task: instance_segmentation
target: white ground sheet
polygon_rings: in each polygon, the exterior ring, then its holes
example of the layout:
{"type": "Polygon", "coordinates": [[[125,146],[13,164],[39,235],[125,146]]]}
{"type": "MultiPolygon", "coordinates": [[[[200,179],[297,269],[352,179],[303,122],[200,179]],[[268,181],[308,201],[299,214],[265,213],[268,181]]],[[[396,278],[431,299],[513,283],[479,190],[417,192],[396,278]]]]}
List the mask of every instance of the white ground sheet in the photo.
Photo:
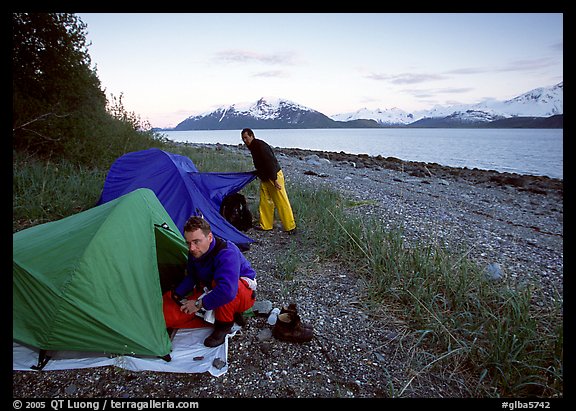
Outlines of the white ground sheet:
{"type": "MultiPolygon", "coordinates": [[[[110,356],[103,353],[97,353],[70,351],[62,351],[48,352],[51,358],[42,370],[44,371],[112,366],[134,371],[152,371],[182,373],[197,373],[208,372],[214,376],[220,376],[228,371],[228,340],[241,328],[235,324],[232,330],[222,345],[212,348],[204,346],[203,341],[212,331],[212,327],[188,329],[179,329],[173,339],[172,344],[171,361],[168,362],[160,358],[153,357],[115,356],[110,356]]],[[[34,371],[31,367],[38,364],[39,350],[13,341],[13,370],[34,371]]]]}

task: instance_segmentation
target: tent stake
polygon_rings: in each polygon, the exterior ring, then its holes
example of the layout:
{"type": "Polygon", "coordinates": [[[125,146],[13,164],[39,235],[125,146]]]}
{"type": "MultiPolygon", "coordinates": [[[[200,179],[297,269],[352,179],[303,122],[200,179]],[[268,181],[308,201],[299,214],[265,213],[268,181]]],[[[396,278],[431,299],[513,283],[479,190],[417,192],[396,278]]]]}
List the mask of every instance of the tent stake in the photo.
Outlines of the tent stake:
{"type": "Polygon", "coordinates": [[[159,356],[159,358],[163,359],[164,361],[169,362],[171,361],[171,357],[170,354],[167,354],[163,356],[159,356]]]}
{"type": "Polygon", "coordinates": [[[39,371],[41,371],[45,366],[51,358],[51,356],[47,355],[47,350],[41,349],[39,353],[38,361],[37,365],[31,366],[32,369],[39,371]]]}

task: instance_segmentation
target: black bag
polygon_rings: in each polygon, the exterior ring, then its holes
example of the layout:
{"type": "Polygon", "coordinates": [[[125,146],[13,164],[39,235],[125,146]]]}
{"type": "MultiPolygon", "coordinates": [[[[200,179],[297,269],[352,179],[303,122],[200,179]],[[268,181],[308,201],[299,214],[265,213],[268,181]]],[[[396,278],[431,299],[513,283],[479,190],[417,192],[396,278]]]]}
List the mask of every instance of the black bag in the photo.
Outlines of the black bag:
{"type": "Polygon", "coordinates": [[[220,208],[220,214],[230,223],[239,230],[246,231],[252,227],[252,215],[247,205],[245,196],[239,193],[233,193],[224,198],[220,208]]]}

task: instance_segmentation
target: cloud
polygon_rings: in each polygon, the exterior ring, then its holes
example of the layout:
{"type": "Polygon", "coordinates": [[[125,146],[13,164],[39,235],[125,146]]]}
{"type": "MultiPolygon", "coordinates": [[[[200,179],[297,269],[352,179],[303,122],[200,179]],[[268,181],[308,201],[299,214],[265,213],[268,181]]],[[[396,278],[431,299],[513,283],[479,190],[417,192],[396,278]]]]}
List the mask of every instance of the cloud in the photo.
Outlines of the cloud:
{"type": "Polygon", "coordinates": [[[213,58],[218,62],[231,63],[260,63],[272,65],[294,65],[294,53],[290,52],[280,53],[259,53],[247,50],[227,50],[216,53],[213,58]]]}
{"type": "Polygon", "coordinates": [[[517,71],[519,72],[535,70],[558,65],[558,59],[540,58],[539,59],[517,60],[500,67],[488,67],[484,68],[478,67],[472,67],[462,68],[446,71],[445,74],[460,75],[506,72],[512,72],[517,71]]]}
{"type": "Polygon", "coordinates": [[[476,67],[470,67],[466,68],[461,68],[448,71],[444,72],[447,74],[477,74],[489,72],[494,71],[489,69],[476,67]]]}
{"type": "Polygon", "coordinates": [[[429,81],[440,80],[447,78],[441,75],[435,74],[429,74],[407,73],[397,74],[393,75],[383,74],[378,74],[375,73],[364,76],[367,78],[379,81],[387,81],[393,84],[415,84],[429,81]]]}
{"type": "Polygon", "coordinates": [[[445,88],[437,89],[434,91],[435,93],[450,94],[455,94],[466,93],[474,90],[474,88],[472,87],[447,87],[449,88],[445,88]]]}
{"type": "Polygon", "coordinates": [[[555,43],[551,45],[551,49],[556,52],[558,51],[563,52],[564,48],[563,45],[563,41],[557,43],[555,43]]]}
{"type": "Polygon", "coordinates": [[[401,91],[404,93],[409,94],[417,98],[421,99],[436,98],[440,95],[445,94],[458,94],[465,93],[475,90],[470,87],[462,87],[458,88],[454,87],[448,87],[449,88],[426,89],[428,90],[416,89],[405,89],[401,91]]]}
{"type": "Polygon", "coordinates": [[[267,71],[256,73],[252,76],[254,77],[273,78],[283,78],[288,77],[287,73],[285,71],[277,70],[270,70],[272,71],[267,71]]]}
{"type": "Polygon", "coordinates": [[[514,61],[505,66],[496,69],[493,71],[500,72],[526,71],[539,69],[557,65],[559,61],[557,59],[541,58],[540,59],[520,60],[514,61]]]}

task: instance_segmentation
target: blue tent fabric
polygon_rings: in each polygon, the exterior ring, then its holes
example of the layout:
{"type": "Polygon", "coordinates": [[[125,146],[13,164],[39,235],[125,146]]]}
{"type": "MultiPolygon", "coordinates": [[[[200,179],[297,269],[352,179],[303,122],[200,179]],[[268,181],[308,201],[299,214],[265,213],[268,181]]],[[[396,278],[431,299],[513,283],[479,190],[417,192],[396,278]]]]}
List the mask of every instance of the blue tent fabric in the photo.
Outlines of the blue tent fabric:
{"type": "Polygon", "coordinates": [[[254,240],[237,229],[220,214],[220,206],[225,196],[239,191],[256,178],[255,172],[200,172],[190,158],[155,148],[133,152],[120,156],[112,165],[107,175],[101,195],[97,205],[105,203],[139,188],[149,188],[154,192],[182,234],[185,222],[191,215],[202,215],[210,224],[215,235],[233,242],[243,249],[247,249],[254,240]]]}
{"type": "Polygon", "coordinates": [[[194,182],[201,192],[205,193],[210,201],[212,202],[215,208],[219,210],[224,198],[228,195],[240,191],[245,185],[245,173],[222,173],[207,172],[203,173],[189,173],[188,175],[194,182]]]}

